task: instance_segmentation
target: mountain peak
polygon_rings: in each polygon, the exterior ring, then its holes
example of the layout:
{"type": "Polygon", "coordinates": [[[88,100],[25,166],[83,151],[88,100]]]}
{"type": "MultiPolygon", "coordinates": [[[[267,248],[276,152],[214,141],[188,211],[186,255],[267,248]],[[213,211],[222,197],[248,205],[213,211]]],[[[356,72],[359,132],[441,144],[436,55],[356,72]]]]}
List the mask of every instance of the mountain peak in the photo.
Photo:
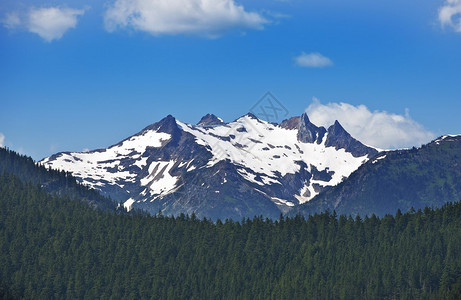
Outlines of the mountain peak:
{"type": "Polygon", "coordinates": [[[216,126],[224,124],[223,120],[219,118],[213,114],[205,114],[207,115],[203,116],[197,124],[199,126],[205,127],[209,127],[216,126]]]}
{"type": "Polygon", "coordinates": [[[324,136],[327,130],[323,127],[318,127],[312,123],[309,119],[308,115],[305,113],[303,113],[300,118],[299,123],[298,136],[298,140],[301,142],[308,143],[312,143],[316,142],[319,144],[321,143],[324,136]]]}
{"type": "Polygon", "coordinates": [[[260,119],[252,113],[250,112],[249,112],[242,117],[247,117],[258,120],[260,119]]]}
{"type": "Polygon", "coordinates": [[[160,132],[171,133],[175,132],[179,130],[175,117],[174,117],[170,114],[165,117],[159,121],[146,127],[143,131],[150,130],[152,130],[160,132]]]}
{"type": "Polygon", "coordinates": [[[335,123],[328,128],[328,133],[326,141],[324,146],[331,147],[335,147],[337,150],[342,148],[351,153],[354,157],[358,157],[368,155],[370,158],[378,153],[376,149],[366,146],[354,138],[344,129],[340,123],[336,119],[335,123]]]}
{"type": "Polygon", "coordinates": [[[335,120],[334,124],[332,125],[328,128],[328,132],[330,132],[335,135],[339,135],[340,134],[346,136],[344,137],[350,136],[350,135],[339,122],[338,120],[335,120]]]}
{"type": "Polygon", "coordinates": [[[250,112],[249,112],[244,115],[243,115],[240,117],[234,120],[234,122],[237,121],[241,120],[245,118],[247,118],[259,121],[260,123],[260,119],[257,116],[250,112]]]}

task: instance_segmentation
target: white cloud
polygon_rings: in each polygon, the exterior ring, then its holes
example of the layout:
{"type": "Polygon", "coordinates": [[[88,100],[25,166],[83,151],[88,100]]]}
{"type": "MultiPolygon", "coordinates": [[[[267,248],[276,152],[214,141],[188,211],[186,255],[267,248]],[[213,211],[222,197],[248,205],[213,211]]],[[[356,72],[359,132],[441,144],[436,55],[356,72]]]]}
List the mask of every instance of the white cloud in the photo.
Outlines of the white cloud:
{"type": "Polygon", "coordinates": [[[355,106],[347,103],[329,103],[325,105],[321,103],[314,97],[313,101],[306,110],[306,112],[313,123],[319,126],[330,126],[337,119],[341,124],[352,136],[365,144],[384,149],[406,148],[413,146],[419,146],[430,141],[435,137],[433,133],[427,130],[420,124],[413,120],[406,109],[404,116],[383,111],[371,111],[364,105],[355,106]]]}
{"type": "Polygon", "coordinates": [[[441,8],[439,8],[438,17],[440,22],[442,26],[449,26],[453,28],[457,32],[461,32],[461,0],[447,0],[441,8]]]}
{"type": "Polygon", "coordinates": [[[45,40],[50,42],[55,39],[60,39],[66,31],[72,28],[75,28],[77,23],[77,16],[84,14],[84,10],[80,10],[68,8],[48,7],[50,8],[44,8],[34,9],[29,12],[28,19],[28,30],[31,32],[36,33],[45,40]]]}
{"type": "Polygon", "coordinates": [[[0,147],[3,147],[4,145],[5,136],[1,133],[0,134],[0,147]]]}
{"type": "Polygon", "coordinates": [[[235,3],[234,0],[116,0],[107,10],[104,17],[106,29],[110,32],[114,31],[119,28],[125,28],[148,32],[153,35],[178,34],[190,34],[201,35],[209,37],[216,37],[231,29],[261,29],[269,22],[258,13],[245,11],[244,7],[235,3]]]}
{"type": "Polygon", "coordinates": [[[302,52],[301,55],[298,56],[294,58],[296,64],[302,67],[321,68],[330,66],[334,65],[331,59],[322,55],[322,54],[316,52],[312,53],[306,53],[302,52]]]}
{"type": "Polygon", "coordinates": [[[16,12],[10,13],[2,20],[4,27],[11,29],[20,29],[22,28],[30,32],[38,34],[40,37],[49,42],[56,39],[60,39],[69,29],[76,27],[78,20],[78,16],[83,15],[85,10],[67,8],[51,7],[45,8],[32,8],[25,14],[21,15],[16,12]]]}

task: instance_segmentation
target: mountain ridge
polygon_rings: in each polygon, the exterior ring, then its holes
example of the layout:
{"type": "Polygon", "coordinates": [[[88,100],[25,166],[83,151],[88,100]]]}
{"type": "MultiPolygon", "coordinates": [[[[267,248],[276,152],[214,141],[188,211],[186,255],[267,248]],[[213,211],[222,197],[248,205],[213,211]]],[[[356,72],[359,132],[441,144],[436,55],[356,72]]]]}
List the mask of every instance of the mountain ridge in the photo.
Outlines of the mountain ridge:
{"type": "Polygon", "coordinates": [[[346,133],[334,138],[336,131],[313,125],[306,114],[275,124],[264,121],[249,113],[227,124],[214,115],[207,114],[195,125],[184,123],[170,115],[146,127],[137,133],[107,148],[86,152],[61,152],[39,161],[44,165],[69,171],[82,182],[100,190],[105,195],[125,204],[128,209],[141,208],[154,214],[159,211],[175,215],[184,212],[215,218],[231,218],[238,219],[261,214],[276,218],[296,205],[308,201],[323,190],[341,181],[378,151],[362,144],[346,133]],[[347,146],[351,144],[362,147],[343,149],[340,143],[347,146]]]}
{"type": "Polygon", "coordinates": [[[432,207],[439,207],[448,202],[461,201],[461,135],[444,135],[418,148],[383,151],[361,166],[343,182],[331,188],[308,202],[297,207],[291,211],[290,215],[300,214],[305,215],[320,213],[326,210],[335,211],[339,214],[354,215],[368,215],[375,214],[379,216],[392,213],[399,209],[405,212],[411,209],[421,209],[427,206],[432,207]]]}

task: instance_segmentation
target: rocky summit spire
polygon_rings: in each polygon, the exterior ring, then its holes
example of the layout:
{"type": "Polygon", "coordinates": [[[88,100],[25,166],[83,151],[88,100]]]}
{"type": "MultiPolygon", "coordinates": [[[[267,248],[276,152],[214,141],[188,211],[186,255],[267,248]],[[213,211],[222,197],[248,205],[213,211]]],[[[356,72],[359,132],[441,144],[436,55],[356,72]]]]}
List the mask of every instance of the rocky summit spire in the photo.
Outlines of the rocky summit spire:
{"type": "Polygon", "coordinates": [[[321,143],[324,136],[327,130],[323,127],[318,127],[312,123],[310,121],[306,113],[303,113],[300,118],[299,124],[298,135],[297,133],[298,141],[305,143],[312,143],[316,142],[319,144],[321,143]]]}
{"type": "Polygon", "coordinates": [[[340,123],[336,120],[334,124],[328,128],[328,134],[326,139],[325,146],[330,147],[334,147],[337,149],[344,149],[348,152],[352,153],[353,157],[358,157],[362,156],[367,155],[371,157],[377,154],[379,152],[375,149],[364,145],[362,143],[355,139],[344,129],[340,123]]]}

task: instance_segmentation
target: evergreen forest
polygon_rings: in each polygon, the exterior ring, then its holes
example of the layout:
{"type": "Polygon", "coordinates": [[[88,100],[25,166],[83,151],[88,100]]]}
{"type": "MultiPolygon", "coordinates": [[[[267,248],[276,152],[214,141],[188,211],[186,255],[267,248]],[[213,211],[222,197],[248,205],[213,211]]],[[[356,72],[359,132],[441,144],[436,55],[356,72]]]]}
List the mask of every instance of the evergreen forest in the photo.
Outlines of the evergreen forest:
{"type": "MultiPolygon", "coordinates": [[[[225,220],[212,221],[184,215],[178,217],[152,216],[137,212],[130,214],[110,209],[98,209],[69,195],[52,193],[43,189],[41,184],[18,176],[4,168],[0,180],[0,298],[7,299],[307,299],[461,299],[461,203],[449,203],[438,209],[428,208],[378,217],[352,217],[326,212],[308,217],[297,216],[288,218],[282,216],[276,221],[259,217],[237,221],[225,220]]],[[[70,178],[67,174],[58,172],[53,175],[56,182],[70,178]]],[[[93,192],[73,182],[67,185],[82,188],[81,194],[89,195],[93,192]]],[[[10,153],[11,159],[26,159],[10,153]]],[[[16,168],[21,168],[21,163],[15,162],[16,168]]]]}

